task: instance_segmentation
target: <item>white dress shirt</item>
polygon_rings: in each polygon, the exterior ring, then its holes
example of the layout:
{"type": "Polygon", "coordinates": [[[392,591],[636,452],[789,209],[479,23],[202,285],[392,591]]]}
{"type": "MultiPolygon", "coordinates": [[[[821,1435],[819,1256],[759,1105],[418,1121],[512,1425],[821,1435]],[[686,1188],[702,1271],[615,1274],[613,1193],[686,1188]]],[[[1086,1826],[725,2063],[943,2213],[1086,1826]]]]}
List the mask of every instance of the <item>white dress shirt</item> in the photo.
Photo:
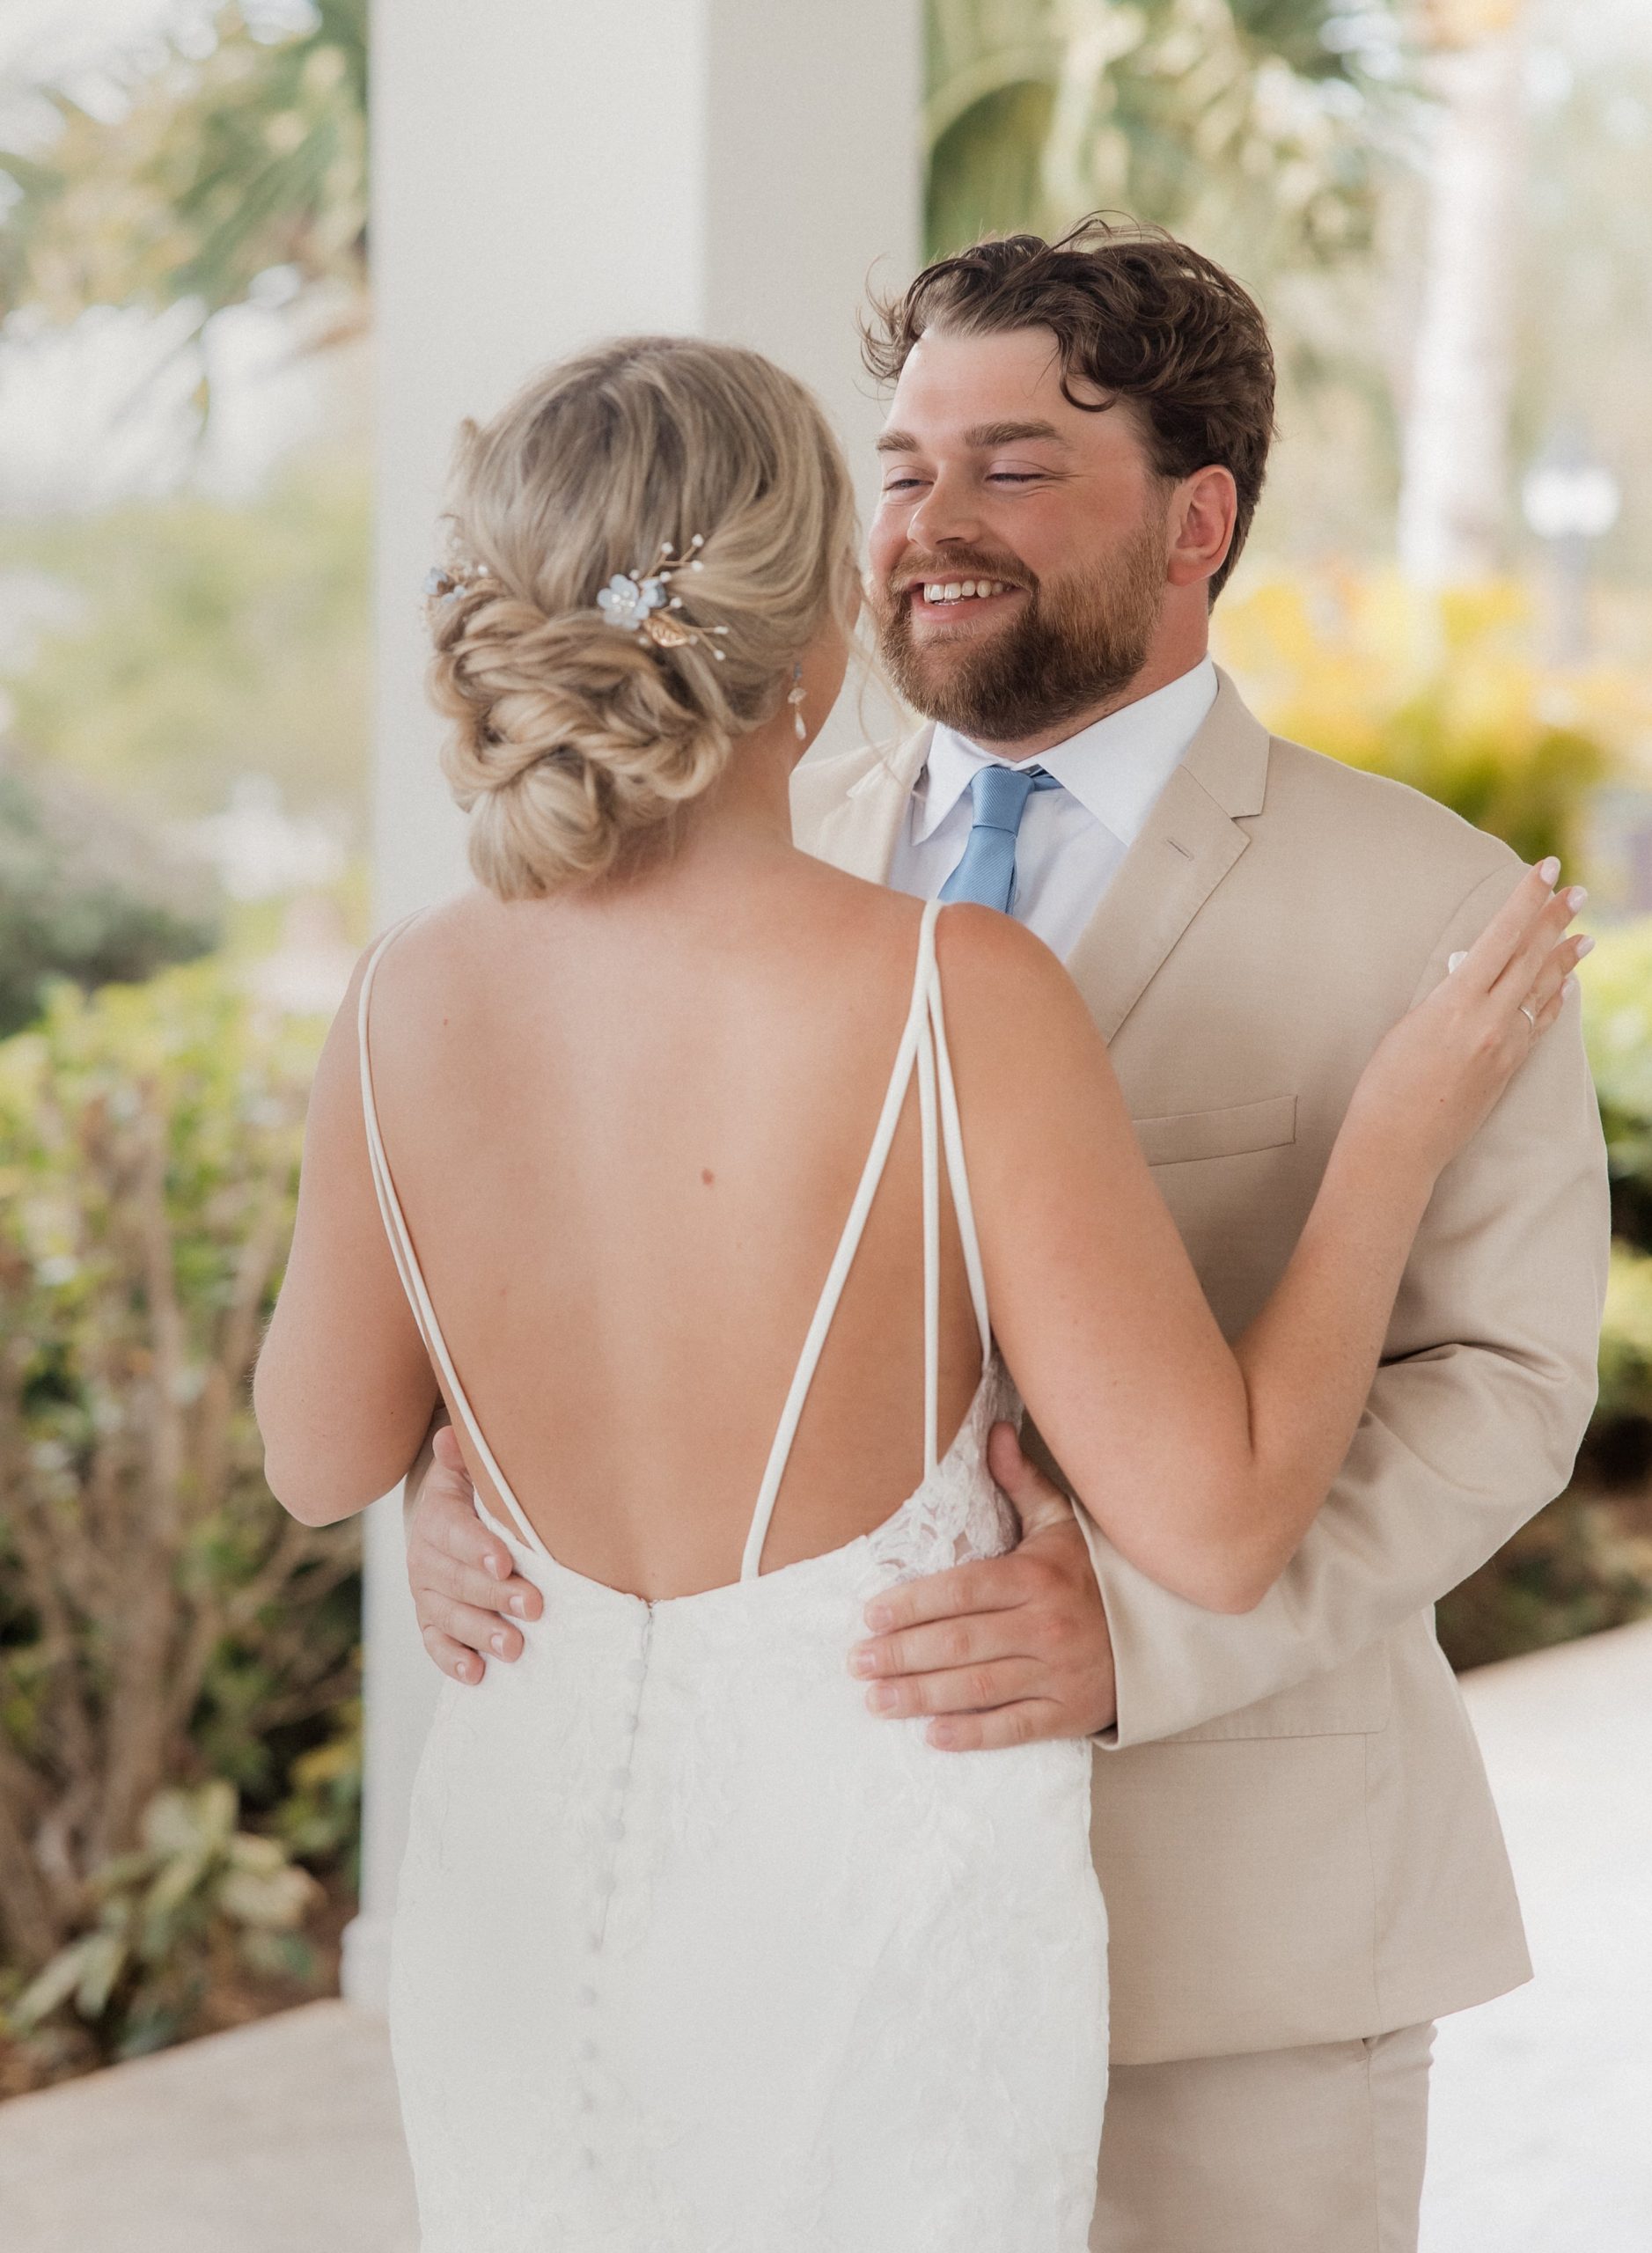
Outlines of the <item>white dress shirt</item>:
{"type": "Polygon", "coordinates": [[[936,728],[926,763],[914,788],[891,865],[890,885],[924,899],[935,897],[963,856],[973,824],[972,777],[993,763],[1041,767],[1062,784],[1060,789],[1034,791],[1028,798],[1017,840],[1016,892],[1011,911],[1065,960],[1087,926],[1149,813],[1213,704],[1218,689],[1215,664],[1209,657],[1156,691],[1106,716],[1048,752],[1011,763],[942,725],[936,728]]]}

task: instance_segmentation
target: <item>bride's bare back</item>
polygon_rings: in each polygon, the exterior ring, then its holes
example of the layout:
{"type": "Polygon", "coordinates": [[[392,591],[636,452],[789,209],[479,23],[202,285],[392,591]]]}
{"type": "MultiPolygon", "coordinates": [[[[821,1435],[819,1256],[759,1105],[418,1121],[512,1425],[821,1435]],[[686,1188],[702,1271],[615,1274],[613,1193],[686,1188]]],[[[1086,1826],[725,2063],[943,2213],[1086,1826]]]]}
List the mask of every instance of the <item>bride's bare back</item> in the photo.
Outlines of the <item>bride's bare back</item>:
{"type": "MultiPolygon", "coordinates": [[[[697,908],[695,887],[663,881],[559,902],[502,903],[474,892],[421,919],[386,951],[373,987],[371,1034],[376,1097],[389,1160],[450,1350],[502,1469],[546,1546],[575,1571],[650,1597],[694,1592],[738,1577],[740,1545],[791,1373],[870,1141],[909,1001],[920,906],[789,853],[697,908]]],[[[765,1570],[844,1544],[887,1516],[922,1478],[920,1163],[914,1091],[907,1104],[799,1427],[762,1559],[765,1570]]],[[[968,1407],[980,1359],[950,1203],[943,1200],[942,1445],[968,1407]]]]}

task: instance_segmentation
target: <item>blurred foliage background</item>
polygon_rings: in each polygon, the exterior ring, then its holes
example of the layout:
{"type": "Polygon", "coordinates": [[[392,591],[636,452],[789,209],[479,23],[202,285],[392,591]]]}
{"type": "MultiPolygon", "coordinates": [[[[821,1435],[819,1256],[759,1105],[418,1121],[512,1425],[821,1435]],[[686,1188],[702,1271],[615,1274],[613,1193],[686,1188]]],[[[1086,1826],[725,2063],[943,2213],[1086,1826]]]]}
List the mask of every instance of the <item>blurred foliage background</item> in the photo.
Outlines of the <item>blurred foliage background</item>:
{"type": "MultiPolygon", "coordinates": [[[[245,1385],[253,1339],[278,1284],[309,1067],[367,921],[369,593],[367,0],[137,0],[125,42],[0,44],[0,2096],[330,1989],[356,1885],[361,1771],[359,1525],[299,1530],[263,1490],[245,1385]]],[[[1586,1026],[1612,1159],[1616,1239],[1598,1411],[1571,1489],[1440,1609],[1443,1640],[1467,1666],[1652,1612],[1652,438],[1641,372],[1652,297],[1652,22],[1634,0],[928,0],[927,237],[937,254],[988,230],[1058,230],[1096,207],[1164,223],[1230,267],[1265,304],[1280,351],[1281,438],[1249,551],[1215,615],[1218,655],[1281,731],[1432,794],[1533,858],[1553,848],[1592,889],[1586,1026]]]]}

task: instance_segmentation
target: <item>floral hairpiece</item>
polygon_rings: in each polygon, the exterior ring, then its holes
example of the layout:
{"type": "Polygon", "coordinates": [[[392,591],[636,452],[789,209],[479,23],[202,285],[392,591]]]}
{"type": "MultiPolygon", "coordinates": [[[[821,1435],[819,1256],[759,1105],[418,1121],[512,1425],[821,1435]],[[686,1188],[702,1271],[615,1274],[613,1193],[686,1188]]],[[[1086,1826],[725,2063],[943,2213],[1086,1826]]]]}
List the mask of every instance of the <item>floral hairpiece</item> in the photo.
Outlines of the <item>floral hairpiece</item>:
{"type": "Polygon", "coordinates": [[[477,580],[491,576],[485,566],[471,561],[459,563],[457,571],[438,565],[431,566],[423,583],[423,591],[429,597],[446,602],[469,591],[477,580]]]}
{"type": "MultiPolygon", "coordinates": [[[[670,563],[674,543],[664,541],[650,570],[614,575],[595,598],[606,621],[627,631],[644,633],[656,645],[672,649],[729,633],[727,626],[694,627],[672,613],[682,611],[682,598],[667,592],[670,582],[685,566],[696,572],[703,568],[694,553],[704,545],[703,535],[694,534],[686,557],[670,563]]],[[[714,648],[710,653],[718,663],[724,660],[724,652],[714,648]]]]}

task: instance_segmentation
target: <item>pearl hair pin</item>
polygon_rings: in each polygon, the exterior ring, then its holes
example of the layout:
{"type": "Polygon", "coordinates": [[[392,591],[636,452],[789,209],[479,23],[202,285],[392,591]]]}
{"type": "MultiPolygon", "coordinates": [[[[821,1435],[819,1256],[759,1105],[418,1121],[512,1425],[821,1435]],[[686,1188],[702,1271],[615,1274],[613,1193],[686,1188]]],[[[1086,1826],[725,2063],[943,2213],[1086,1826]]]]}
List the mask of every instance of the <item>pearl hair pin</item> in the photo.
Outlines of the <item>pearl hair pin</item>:
{"type": "MultiPolygon", "coordinates": [[[[682,612],[682,597],[668,591],[673,577],[686,567],[696,572],[703,568],[695,553],[705,542],[701,534],[692,539],[687,556],[673,561],[674,543],[663,541],[654,562],[646,572],[639,569],[629,574],[615,574],[596,597],[597,605],[608,622],[628,631],[642,633],[658,647],[675,648],[728,634],[728,627],[694,627],[672,613],[682,612]]],[[[718,663],[724,660],[724,652],[714,647],[710,653],[718,663]]]]}

